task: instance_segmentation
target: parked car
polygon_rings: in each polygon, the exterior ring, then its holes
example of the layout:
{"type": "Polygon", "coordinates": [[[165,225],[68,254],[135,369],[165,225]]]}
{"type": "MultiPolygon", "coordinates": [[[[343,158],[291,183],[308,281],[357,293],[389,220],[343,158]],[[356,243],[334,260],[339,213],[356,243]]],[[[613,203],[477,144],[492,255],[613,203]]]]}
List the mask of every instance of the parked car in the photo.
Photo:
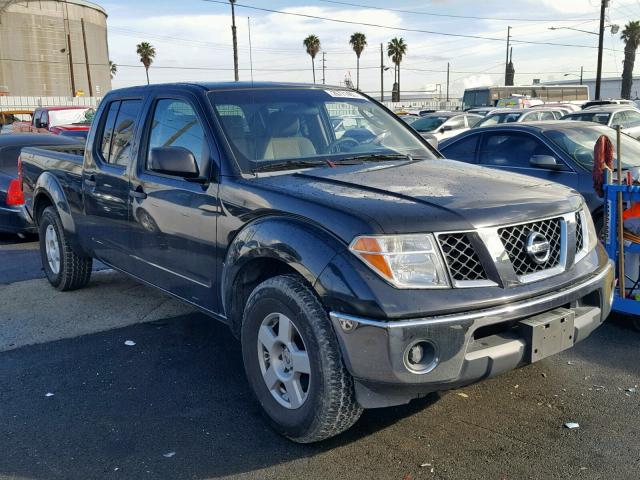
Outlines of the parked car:
{"type": "Polygon", "coordinates": [[[437,112],[425,115],[411,124],[411,127],[421,134],[425,139],[434,139],[438,142],[456,135],[469,129],[474,127],[483,117],[465,112],[437,112]]]}
{"type": "Polygon", "coordinates": [[[621,99],[605,99],[601,100],[595,100],[584,102],[581,109],[586,109],[596,107],[611,106],[615,106],[636,107],[635,102],[631,100],[621,99]]]}
{"type": "Polygon", "coordinates": [[[491,113],[492,113],[497,110],[501,110],[494,107],[476,107],[478,108],[473,108],[466,110],[466,113],[475,114],[485,117],[491,113]]]}
{"type": "Polygon", "coordinates": [[[76,106],[61,106],[59,107],[39,107],[34,111],[32,122],[14,122],[13,132],[17,133],[21,132],[42,133],[50,133],[59,134],[63,132],[74,131],[89,131],[91,120],[95,111],[93,108],[76,106]]]}
{"type": "Polygon", "coordinates": [[[89,283],[93,258],[176,297],[229,325],[240,341],[247,380],[268,420],[280,433],[300,443],[326,439],[352,426],[364,408],[398,405],[430,392],[466,385],[556,353],[586,338],[609,314],[614,278],[612,266],[597,239],[590,215],[580,194],[561,185],[442,159],[416,132],[373,100],[349,89],[329,86],[234,82],[227,83],[154,85],[110,91],[102,100],[83,155],[71,151],[23,148],[21,177],[29,212],[37,219],[44,273],[57,290],[79,289],[89,283]],[[328,115],[331,111],[358,111],[377,138],[372,143],[336,136],[328,115]]]}
{"type": "Polygon", "coordinates": [[[398,115],[398,119],[399,118],[406,123],[410,125],[417,120],[421,118],[419,115],[409,114],[401,114],[403,115],[398,115]]]}
{"type": "Polygon", "coordinates": [[[484,127],[498,124],[509,123],[514,123],[531,122],[549,120],[555,120],[556,116],[553,111],[540,108],[534,109],[503,109],[495,111],[485,117],[480,122],[476,123],[476,127],[484,127]]]}
{"type": "Polygon", "coordinates": [[[54,135],[47,135],[20,133],[0,135],[0,232],[22,235],[36,232],[36,228],[30,215],[25,207],[24,197],[18,176],[18,158],[22,147],[31,146],[55,146],[62,145],[67,146],[76,144],[76,141],[54,135]]]}
{"type": "Polygon", "coordinates": [[[8,132],[13,130],[13,126],[12,126],[14,122],[30,122],[32,118],[33,114],[33,110],[23,109],[12,109],[10,110],[6,110],[0,111],[0,133],[6,133],[2,131],[6,128],[8,132]]]}
{"type": "Polygon", "coordinates": [[[624,106],[605,106],[597,108],[591,108],[566,115],[563,120],[594,122],[614,128],[619,125],[623,132],[637,139],[640,138],[640,113],[637,109],[624,106]]]}
{"type": "Polygon", "coordinates": [[[537,105],[532,106],[531,108],[549,108],[554,109],[558,108],[564,110],[565,110],[569,113],[581,110],[581,106],[574,103],[566,102],[545,102],[545,103],[537,105]]]}
{"type": "MultiPolygon", "coordinates": [[[[606,135],[615,143],[615,132],[608,128],[594,123],[565,121],[518,124],[503,124],[472,131],[440,144],[440,150],[447,158],[488,167],[519,173],[546,180],[551,180],[575,189],[584,197],[599,231],[603,224],[603,200],[594,192],[592,175],[595,143],[601,135],[606,135]]],[[[629,136],[622,135],[623,168],[640,167],[640,143],[629,136]]]]}

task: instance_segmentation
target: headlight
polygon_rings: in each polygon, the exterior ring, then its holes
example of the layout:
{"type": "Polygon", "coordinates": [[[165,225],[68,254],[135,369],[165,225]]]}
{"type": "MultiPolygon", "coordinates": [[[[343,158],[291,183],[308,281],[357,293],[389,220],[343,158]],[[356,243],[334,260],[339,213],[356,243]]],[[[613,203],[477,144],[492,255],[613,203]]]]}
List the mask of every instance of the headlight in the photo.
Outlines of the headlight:
{"type": "Polygon", "coordinates": [[[444,265],[433,236],[429,234],[410,234],[406,235],[382,236],[360,236],[355,238],[348,249],[362,260],[380,276],[398,288],[439,288],[448,287],[449,283],[444,265]]]}
{"type": "Polygon", "coordinates": [[[594,248],[596,247],[598,240],[598,232],[597,232],[590,212],[587,206],[585,205],[582,210],[582,217],[585,222],[586,226],[586,238],[584,243],[586,248],[586,252],[590,252],[594,248]]]}

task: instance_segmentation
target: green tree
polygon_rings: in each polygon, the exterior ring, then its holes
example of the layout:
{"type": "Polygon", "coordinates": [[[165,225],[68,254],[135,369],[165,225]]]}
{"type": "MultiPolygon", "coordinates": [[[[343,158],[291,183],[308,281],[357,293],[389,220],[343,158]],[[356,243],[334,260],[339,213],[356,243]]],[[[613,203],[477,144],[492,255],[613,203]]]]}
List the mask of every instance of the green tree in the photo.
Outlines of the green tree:
{"type": "Polygon", "coordinates": [[[109,66],[110,76],[112,80],[115,76],[117,72],[117,68],[118,70],[117,64],[110,60],[109,61],[109,66]]]}
{"type": "Polygon", "coordinates": [[[321,48],[320,40],[317,36],[312,34],[305,38],[303,42],[303,46],[305,47],[307,53],[310,55],[312,62],[313,82],[316,83],[315,70],[315,63],[314,61],[316,56],[319,52],[321,48]]]}
{"type": "Polygon", "coordinates": [[[622,79],[621,97],[625,99],[630,99],[633,80],[633,72],[636,54],[636,51],[640,43],[640,21],[630,21],[625,27],[621,34],[621,38],[625,43],[623,68],[622,79]]]}
{"type": "Polygon", "coordinates": [[[359,90],[359,62],[361,54],[367,44],[366,36],[362,33],[356,32],[351,35],[349,43],[356,54],[357,58],[357,76],[356,89],[359,90]]]}
{"type": "Polygon", "coordinates": [[[153,62],[156,55],[156,50],[149,42],[143,42],[137,45],[137,54],[139,55],[141,63],[144,65],[147,79],[147,84],[149,84],[149,68],[153,62]]]}
{"type": "Polygon", "coordinates": [[[400,65],[403,58],[407,52],[407,45],[403,39],[395,37],[389,42],[387,46],[387,54],[391,59],[395,66],[395,80],[394,80],[397,85],[398,99],[400,95],[400,65]]]}

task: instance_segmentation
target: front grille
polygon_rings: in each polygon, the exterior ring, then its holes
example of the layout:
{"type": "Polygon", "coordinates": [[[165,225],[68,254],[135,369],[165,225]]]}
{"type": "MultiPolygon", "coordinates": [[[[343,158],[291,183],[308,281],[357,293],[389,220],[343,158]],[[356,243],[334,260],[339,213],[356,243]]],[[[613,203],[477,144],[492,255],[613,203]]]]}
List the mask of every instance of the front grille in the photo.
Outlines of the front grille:
{"type": "Polygon", "coordinates": [[[454,233],[450,234],[442,234],[437,237],[449,268],[450,273],[454,281],[471,281],[486,280],[487,276],[482,264],[471,243],[467,233],[454,233]]]}
{"type": "Polygon", "coordinates": [[[579,211],[576,214],[576,253],[581,252],[584,247],[584,239],[582,221],[582,217],[579,211]]]}
{"type": "Polygon", "coordinates": [[[497,231],[509,256],[514,270],[517,275],[521,276],[549,269],[559,265],[561,254],[561,220],[558,218],[534,222],[502,228],[497,231]],[[546,261],[540,264],[535,262],[527,252],[527,241],[530,233],[534,231],[544,235],[550,244],[550,256],[546,261]]]}

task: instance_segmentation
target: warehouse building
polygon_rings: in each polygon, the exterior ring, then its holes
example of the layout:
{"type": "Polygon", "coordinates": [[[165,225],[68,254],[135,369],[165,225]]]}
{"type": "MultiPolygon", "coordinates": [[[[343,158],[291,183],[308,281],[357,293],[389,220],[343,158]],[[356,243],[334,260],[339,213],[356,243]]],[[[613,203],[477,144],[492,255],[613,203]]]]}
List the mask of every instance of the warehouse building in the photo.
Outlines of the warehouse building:
{"type": "Polygon", "coordinates": [[[0,0],[0,90],[4,95],[21,96],[88,96],[101,97],[111,89],[107,36],[106,12],[102,7],[84,0],[57,1],[53,0],[0,0]]]}

